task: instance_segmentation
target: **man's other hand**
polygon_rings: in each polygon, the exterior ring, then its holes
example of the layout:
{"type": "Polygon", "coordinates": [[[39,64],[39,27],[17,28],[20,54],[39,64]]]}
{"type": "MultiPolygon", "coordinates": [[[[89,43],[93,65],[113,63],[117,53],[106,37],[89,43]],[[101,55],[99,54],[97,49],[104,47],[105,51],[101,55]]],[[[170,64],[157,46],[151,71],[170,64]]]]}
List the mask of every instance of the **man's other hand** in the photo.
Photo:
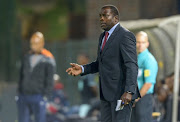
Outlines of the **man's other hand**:
{"type": "Polygon", "coordinates": [[[69,75],[76,76],[82,73],[82,69],[80,65],[74,63],[70,63],[71,67],[66,70],[66,71],[69,75]]]}
{"type": "Polygon", "coordinates": [[[120,100],[122,100],[122,105],[126,105],[130,103],[128,102],[131,102],[132,98],[132,94],[126,92],[121,96],[120,100]]]}
{"type": "Polygon", "coordinates": [[[134,102],[132,107],[135,107],[136,103],[141,99],[139,98],[137,98],[134,102]]]}

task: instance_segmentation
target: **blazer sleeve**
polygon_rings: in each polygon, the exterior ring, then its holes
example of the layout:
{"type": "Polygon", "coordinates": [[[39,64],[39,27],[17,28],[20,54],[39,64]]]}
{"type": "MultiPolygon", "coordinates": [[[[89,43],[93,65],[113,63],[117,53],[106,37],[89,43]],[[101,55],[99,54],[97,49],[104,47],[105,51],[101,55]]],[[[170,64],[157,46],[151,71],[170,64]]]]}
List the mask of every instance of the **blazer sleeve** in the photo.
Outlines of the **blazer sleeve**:
{"type": "Polygon", "coordinates": [[[84,73],[81,74],[81,76],[92,73],[97,73],[99,70],[99,66],[98,57],[97,60],[89,64],[85,65],[83,65],[84,69],[84,73]]]}
{"type": "Polygon", "coordinates": [[[136,40],[134,35],[130,32],[125,32],[125,34],[123,36],[123,40],[121,41],[120,48],[121,54],[122,56],[125,69],[125,91],[129,91],[135,94],[137,89],[137,80],[138,68],[137,61],[136,44],[136,40]]]}

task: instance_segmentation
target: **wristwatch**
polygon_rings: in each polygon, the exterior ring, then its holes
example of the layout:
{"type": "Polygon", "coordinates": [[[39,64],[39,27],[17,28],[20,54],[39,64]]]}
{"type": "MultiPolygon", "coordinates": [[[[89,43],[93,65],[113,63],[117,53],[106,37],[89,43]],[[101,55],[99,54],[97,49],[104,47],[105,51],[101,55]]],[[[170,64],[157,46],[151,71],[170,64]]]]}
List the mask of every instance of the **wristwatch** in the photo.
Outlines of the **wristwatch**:
{"type": "Polygon", "coordinates": [[[134,94],[132,92],[128,91],[127,92],[127,93],[132,94],[134,94]]]}

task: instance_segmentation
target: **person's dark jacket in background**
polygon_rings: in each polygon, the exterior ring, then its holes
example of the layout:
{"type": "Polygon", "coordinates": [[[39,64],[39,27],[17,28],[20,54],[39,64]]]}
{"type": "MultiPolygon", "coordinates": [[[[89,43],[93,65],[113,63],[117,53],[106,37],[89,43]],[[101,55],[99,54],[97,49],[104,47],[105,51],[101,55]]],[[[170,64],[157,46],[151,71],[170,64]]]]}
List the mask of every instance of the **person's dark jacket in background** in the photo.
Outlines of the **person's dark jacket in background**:
{"type": "Polygon", "coordinates": [[[165,113],[164,118],[162,118],[161,122],[171,122],[172,120],[172,110],[173,96],[172,95],[168,95],[167,99],[166,100],[163,105],[165,110],[165,113]]]}
{"type": "MultiPolygon", "coordinates": [[[[164,103],[165,114],[163,120],[162,118],[161,122],[172,122],[172,113],[173,107],[172,109],[173,101],[173,94],[172,94],[168,95],[168,96],[165,102],[164,103]]],[[[177,119],[178,119],[179,122],[180,120],[180,113],[179,115],[180,111],[180,99],[178,102],[178,115],[177,113],[178,117],[177,119]]]]}
{"type": "Polygon", "coordinates": [[[55,72],[55,68],[52,60],[55,60],[51,58],[41,54],[41,58],[39,62],[32,68],[30,65],[30,56],[34,55],[32,54],[26,54],[22,62],[22,65],[20,73],[20,79],[18,87],[18,91],[20,94],[29,95],[40,94],[44,96],[46,96],[50,94],[53,88],[53,75],[55,72]]]}

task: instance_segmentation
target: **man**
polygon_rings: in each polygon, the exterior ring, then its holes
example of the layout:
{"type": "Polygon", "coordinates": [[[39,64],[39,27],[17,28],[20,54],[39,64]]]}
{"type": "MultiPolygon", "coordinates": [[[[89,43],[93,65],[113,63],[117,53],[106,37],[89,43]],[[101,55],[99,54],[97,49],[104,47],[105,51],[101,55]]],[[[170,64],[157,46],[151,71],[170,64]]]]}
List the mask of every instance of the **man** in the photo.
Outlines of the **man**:
{"type": "Polygon", "coordinates": [[[30,45],[31,51],[26,55],[25,56],[23,62],[22,60],[22,65],[20,73],[20,78],[18,86],[18,92],[19,92],[17,101],[18,111],[18,122],[29,122],[30,120],[30,114],[34,114],[35,122],[46,122],[45,116],[46,114],[45,102],[44,98],[48,96],[51,92],[53,88],[53,77],[55,70],[55,61],[52,54],[48,51],[49,50],[44,49],[44,37],[42,33],[38,32],[37,32],[32,35],[32,36],[30,40],[30,45]]]}
{"type": "Polygon", "coordinates": [[[158,70],[158,65],[156,60],[153,55],[149,52],[147,48],[148,48],[149,44],[148,40],[148,36],[145,32],[141,31],[136,34],[137,45],[138,61],[139,70],[138,68],[138,86],[142,98],[140,99],[136,99],[134,106],[135,106],[132,111],[132,115],[131,122],[152,122],[153,103],[153,97],[152,95],[154,91],[154,86],[156,82],[156,78],[158,70]]]}
{"type": "Polygon", "coordinates": [[[101,27],[104,31],[100,36],[99,41],[97,59],[93,62],[89,64],[81,66],[77,64],[72,64],[71,62],[71,67],[66,70],[69,74],[75,76],[80,74],[85,76],[86,74],[99,72],[100,88],[101,110],[101,122],[129,122],[131,112],[132,104],[132,100],[133,100],[140,96],[137,86],[137,78],[138,68],[137,63],[136,44],[136,40],[133,34],[124,28],[119,24],[119,14],[118,10],[115,6],[111,5],[102,6],[99,16],[101,27]],[[121,105],[125,107],[121,110],[116,111],[117,100],[121,99],[123,104],[121,105]]]}
{"type": "MultiPolygon", "coordinates": [[[[95,80],[94,82],[95,77],[94,74],[88,74],[90,75],[83,76],[79,79],[78,84],[78,88],[81,94],[82,104],[91,104],[89,103],[93,101],[92,100],[97,98],[98,94],[97,86],[95,80]]],[[[78,64],[83,65],[87,64],[88,62],[89,64],[89,57],[85,54],[81,53],[83,54],[79,54],[77,58],[77,60],[78,64]]]]}

